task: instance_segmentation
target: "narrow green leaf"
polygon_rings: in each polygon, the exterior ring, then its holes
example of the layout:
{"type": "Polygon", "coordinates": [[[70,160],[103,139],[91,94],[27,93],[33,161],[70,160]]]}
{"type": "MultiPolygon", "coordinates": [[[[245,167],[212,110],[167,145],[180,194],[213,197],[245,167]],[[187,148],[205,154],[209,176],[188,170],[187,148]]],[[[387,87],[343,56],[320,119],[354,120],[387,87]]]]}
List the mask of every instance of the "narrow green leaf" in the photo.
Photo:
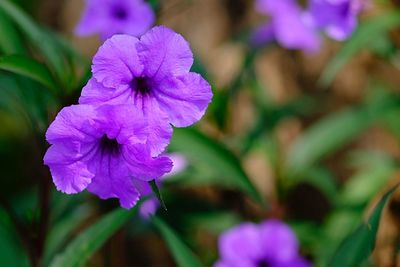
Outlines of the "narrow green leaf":
{"type": "Polygon", "coordinates": [[[367,204],[384,186],[397,170],[397,164],[387,155],[380,155],[376,152],[366,150],[368,151],[360,151],[358,155],[354,154],[355,160],[365,160],[364,166],[359,166],[360,171],[356,172],[353,176],[348,179],[342,189],[340,194],[337,195],[338,204],[342,206],[362,206],[367,204]],[[365,159],[369,156],[369,160],[365,159]],[[364,156],[364,159],[359,158],[364,156]]]}
{"type": "Polygon", "coordinates": [[[9,218],[9,216],[4,210],[0,208],[0,248],[1,266],[10,266],[27,267],[29,266],[29,262],[28,258],[23,249],[21,249],[22,245],[21,241],[19,239],[17,232],[13,223],[9,218]]]}
{"type": "Polygon", "coordinates": [[[349,109],[334,114],[326,118],[315,124],[300,137],[291,149],[286,164],[286,169],[289,177],[300,176],[310,168],[314,163],[333,151],[341,147],[363,131],[370,123],[369,117],[364,114],[361,110],[349,109]]]}
{"type": "Polygon", "coordinates": [[[193,253],[183,242],[179,237],[164,221],[159,218],[155,216],[152,218],[152,222],[155,227],[159,232],[168,246],[176,262],[179,267],[201,267],[203,266],[197,258],[193,253]]]}
{"type": "Polygon", "coordinates": [[[161,194],[159,189],[157,185],[155,180],[153,180],[149,182],[151,188],[154,194],[157,198],[161,204],[164,209],[167,210],[167,208],[161,194]]]}
{"type": "Polygon", "coordinates": [[[336,151],[353,140],[368,127],[378,120],[382,120],[385,115],[398,107],[398,100],[396,96],[385,91],[381,91],[374,88],[373,92],[376,92],[367,98],[365,103],[359,106],[347,109],[337,112],[322,119],[304,132],[298,139],[289,152],[285,168],[286,176],[292,179],[304,178],[304,174],[311,166],[331,153],[336,151]]]}
{"type": "Polygon", "coordinates": [[[64,252],[53,259],[49,266],[52,267],[73,267],[84,266],[85,263],[93,253],[103,245],[106,241],[109,238],[123,225],[133,216],[137,213],[138,205],[136,205],[134,209],[128,210],[118,209],[108,214],[87,229],[69,244],[64,252]]]}
{"type": "Polygon", "coordinates": [[[382,14],[360,24],[353,36],[345,43],[341,49],[326,67],[321,77],[320,81],[322,85],[327,86],[332,83],[338,73],[342,68],[353,56],[376,40],[380,40],[390,30],[400,25],[400,11],[393,11],[391,12],[382,14]]]}
{"type": "Polygon", "coordinates": [[[374,249],[377,231],[379,227],[379,225],[381,214],[385,205],[394,192],[398,187],[397,185],[385,194],[381,199],[366,222],[362,223],[355,231],[345,238],[335,253],[328,267],[349,267],[360,266],[361,263],[367,259],[374,249]]]}
{"type": "Polygon", "coordinates": [[[10,56],[6,56],[0,59],[0,69],[12,72],[21,75],[28,77],[42,84],[53,91],[56,91],[57,86],[50,72],[46,66],[30,58],[24,56],[16,55],[12,55],[10,56]]]}
{"type": "Polygon", "coordinates": [[[15,27],[10,20],[10,19],[5,16],[3,11],[0,11],[0,50],[4,52],[6,54],[25,54],[26,50],[23,45],[23,43],[15,27]]]}
{"type": "Polygon", "coordinates": [[[209,232],[218,235],[224,231],[236,225],[240,224],[241,220],[240,216],[236,213],[231,211],[218,210],[212,211],[208,210],[203,212],[202,211],[198,212],[191,212],[185,213],[185,225],[194,225],[194,227],[201,229],[205,229],[209,232]]]}
{"type": "Polygon", "coordinates": [[[18,7],[13,3],[8,0],[0,0],[0,9],[12,19],[21,29],[27,36],[36,47],[45,57],[48,61],[52,69],[54,69],[57,76],[62,80],[63,77],[66,77],[66,73],[65,62],[62,52],[46,32],[41,29],[33,20],[18,7]]]}
{"type": "Polygon", "coordinates": [[[82,205],[76,208],[72,211],[66,215],[65,215],[57,222],[52,226],[47,238],[44,259],[45,266],[47,266],[50,261],[54,256],[63,246],[66,242],[71,236],[74,230],[81,225],[83,221],[87,220],[90,215],[90,210],[88,206],[82,205]]]}
{"type": "Polygon", "coordinates": [[[194,161],[199,161],[207,165],[211,171],[215,174],[214,184],[224,185],[233,188],[238,188],[251,196],[255,200],[265,205],[265,201],[263,198],[253,185],[243,169],[240,162],[235,155],[231,152],[222,144],[204,135],[198,131],[192,128],[186,128],[184,129],[175,129],[173,137],[170,146],[174,150],[178,151],[194,161]]]}

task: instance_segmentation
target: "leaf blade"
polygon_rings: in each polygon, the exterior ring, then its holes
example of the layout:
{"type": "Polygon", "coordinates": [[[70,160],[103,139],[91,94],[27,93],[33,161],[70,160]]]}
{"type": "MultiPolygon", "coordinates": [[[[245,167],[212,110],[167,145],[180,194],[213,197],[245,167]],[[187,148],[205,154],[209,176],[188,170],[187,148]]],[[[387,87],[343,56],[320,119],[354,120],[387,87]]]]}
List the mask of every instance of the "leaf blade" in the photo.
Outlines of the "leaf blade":
{"type": "Polygon", "coordinates": [[[367,221],[361,224],[357,229],[344,239],[335,253],[331,261],[328,265],[328,267],[346,267],[359,266],[363,260],[367,259],[374,249],[376,236],[379,225],[381,214],[388,200],[400,185],[396,185],[396,186],[384,194],[384,195],[376,206],[372,214],[367,221]]]}
{"type": "Polygon", "coordinates": [[[0,8],[9,18],[13,20],[26,35],[36,47],[48,61],[52,69],[54,69],[57,76],[61,81],[65,82],[66,73],[67,69],[65,65],[65,62],[62,51],[55,45],[53,41],[47,33],[43,30],[23,11],[17,6],[13,3],[7,0],[0,0],[0,8]]]}
{"type": "Polygon", "coordinates": [[[206,136],[193,128],[187,128],[183,129],[175,129],[173,137],[170,146],[173,149],[182,153],[189,158],[196,161],[201,161],[206,164],[208,164],[215,174],[219,175],[218,180],[214,183],[223,184],[230,187],[236,187],[246,193],[261,204],[265,204],[265,201],[250,180],[244,171],[238,158],[222,144],[206,136]]]}
{"type": "Polygon", "coordinates": [[[193,253],[183,242],[173,230],[162,220],[155,216],[151,218],[154,226],[159,232],[168,246],[176,262],[179,267],[201,267],[203,266],[197,258],[193,253]]]}
{"type": "Polygon", "coordinates": [[[118,209],[108,214],[87,229],[69,244],[65,251],[60,255],[56,256],[49,265],[51,267],[75,267],[82,266],[87,260],[102,244],[137,212],[137,205],[131,210],[118,209]]]}
{"type": "Polygon", "coordinates": [[[0,34],[0,50],[1,50],[6,54],[24,54],[26,53],[26,49],[24,48],[23,43],[19,35],[14,26],[9,19],[5,16],[4,17],[4,12],[0,11],[0,32],[3,34],[0,34]]]}
{"type": "Polygon", "coordinates": [[[53,91],[56,91],[57,86],[50,72],[46,66],[30,58],[24,56],[14,55],[10,55],[12,56],[7,56],[0,58],[0,69],[12,72],[21,75],[28,77],[40,83],[48,88],[53,91]]]}

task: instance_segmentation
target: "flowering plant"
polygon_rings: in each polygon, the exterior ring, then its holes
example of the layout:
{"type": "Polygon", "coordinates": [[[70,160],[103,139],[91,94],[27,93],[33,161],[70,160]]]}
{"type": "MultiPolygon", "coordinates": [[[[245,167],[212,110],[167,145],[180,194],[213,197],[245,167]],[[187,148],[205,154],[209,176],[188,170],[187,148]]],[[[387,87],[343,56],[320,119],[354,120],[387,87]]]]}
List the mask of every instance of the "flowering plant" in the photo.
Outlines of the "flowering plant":
{"type": "Polygon", "coordinates": [[[399,258],[398,181],[400,122],[400,103],[398,71],[399,40],[397,32],[400,25],[397,1],[349,0],[251,0],[223,1],[201,0],[88,0],[84,1],[0,0],[0,246],[1,266],[36,267],[118,266],[239,267],[314,267],[396,266],[399,258]]]}

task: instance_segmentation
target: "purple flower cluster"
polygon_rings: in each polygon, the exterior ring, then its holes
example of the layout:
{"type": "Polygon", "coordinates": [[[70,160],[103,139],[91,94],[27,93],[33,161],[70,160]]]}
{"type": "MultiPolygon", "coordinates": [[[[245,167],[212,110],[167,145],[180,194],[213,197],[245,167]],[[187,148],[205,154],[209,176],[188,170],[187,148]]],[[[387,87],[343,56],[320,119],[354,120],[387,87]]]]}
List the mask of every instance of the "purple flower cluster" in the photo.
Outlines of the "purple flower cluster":
{"type": "Polygon", "coordinates": [[[363,5],[363,0],[310,0],[307,9],[302,9],[298,3],[294,0],[256,0],[256,8],[260,13],[268,15],[271,21],[258,27],[254,32],[252,38],[253,45],[260,45],[274,40],[284,47],[291,49],[299,49],[311,52],[317,51],[320,48],[321,42],[319,35],[321,31],[326,33],[329,37],[340,41],[344,40],[350,36],[354,30],[357,24],[357,15],[361,12],[363,5]]]}
{"type": "Polygon", "coordinates": [[[155,15],[150,5],[143,0],[86,0],[86,8],[82,17],[75,31],[77,35],[84,36],[94,34],[100,34],[101,38],[105,40],[115,34],[129,34],[135,36],[139,36],[146,32],[155,22],[155,15]]]}
{"type": "Polygon", "coordinates": [[[212,97],[211,87],[200,75],[189,71],[193,63],[193,56],[188,43],[182,36],[163,26],[153,28],[139,39],[128,35],[115,35],[104,43],[94,57],[92,68],[93,76],[83,89],[78,105],[67,107],[60,112],[47,131],[46,138],[51,145],[44,158],[45,164],[49,166],[57,189],[68,194],[78,193],[86,189],[103,199],[118,198],[122,207],[127,208],[133,207],[142,195],[147,195],[151,190],[147,182],[159,178],[171,170],[173,162],[167,157],[162,155],[172,136],[171,124],[177,127],[186,127],[198,121],[203,115],[212,97]]]}
{"type": "Polygon", "coordinates": [[[220,237],[219,242],[220,260],[213,267],[262,267],[266,266],[271,267],[309,267],[312,265],[299,255],[299,245],[296,237],[291,228],[279,220],[268,220],[259,225],[251,223],[243,223],[223,233],[220,237]]]}

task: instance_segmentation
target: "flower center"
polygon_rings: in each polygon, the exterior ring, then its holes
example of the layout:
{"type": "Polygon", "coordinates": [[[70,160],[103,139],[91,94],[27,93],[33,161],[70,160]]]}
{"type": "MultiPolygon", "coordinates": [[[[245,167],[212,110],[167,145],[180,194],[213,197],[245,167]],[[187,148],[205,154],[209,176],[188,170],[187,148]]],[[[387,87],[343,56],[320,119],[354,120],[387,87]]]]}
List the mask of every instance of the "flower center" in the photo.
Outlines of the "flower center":
{"type": "Polygon", "coordinates": [[[115,6],[112,12],[113,17],[114,17],[119,20],[125,20],[128,16],[128,14],[124,8],[120,6],[117,6],[116,8],[115,6]]]}
{"type": "Polygon", "coordinates": [[[344,17],[349,15],[349,13],[351,9],[350,3],[342,3],[344,4],[340,4],[338,8],[339,8],[339,14],[344,17]]]}
{"type": "Polygon", "coordinates": [[[269,267],[270,265],[267,260],[261,260],[259,261],[258,261],[256,266],[259,267],[269,267]]]}
{"type": "Polygon", "coordinates": [[[107,135],[103,135],[103,136],[100,140],[100,148],[102,152],[102,153],[115,154],[119,152],[119,144],[116,139],[109,139],[107,135]]]}
{"type": "Polygon", "coordinates": [[[132,86],[137,94],[144,95],[149,94],[151,90],[150,91],[150,86],[148,80],[144,77],[136,77],[132,82],[132,86]]]}

